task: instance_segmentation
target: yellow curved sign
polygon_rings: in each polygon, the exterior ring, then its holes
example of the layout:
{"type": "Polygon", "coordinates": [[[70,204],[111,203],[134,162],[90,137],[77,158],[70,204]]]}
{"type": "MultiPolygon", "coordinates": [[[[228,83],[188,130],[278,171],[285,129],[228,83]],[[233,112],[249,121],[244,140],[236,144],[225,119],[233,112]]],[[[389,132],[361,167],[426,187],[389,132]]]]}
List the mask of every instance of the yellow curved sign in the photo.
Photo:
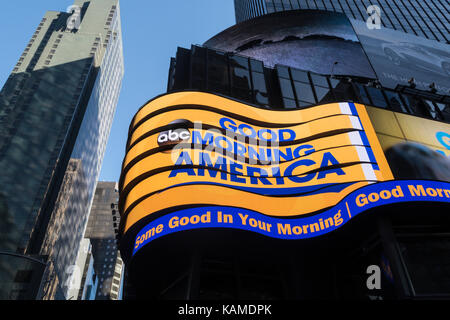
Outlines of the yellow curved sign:
{"type": "Polygon", "coordinates": [[[159,97],[141,108],[133,120],[130,130],[120,183],[120,198],[119,205],[122,216],[122,229],[124,233],[141,220],[161,211],[169,212],[183,206],[215,205],[241,208],[276,217],[291,217],[309,214],[334,206],[351,192],[374,182],[385,181],[393,178],[364,106],[351,103],[334,103],[300,110],[278,111],[261,109],[229,99],[211,94],[198,92],[182,92],[159,97]]]}

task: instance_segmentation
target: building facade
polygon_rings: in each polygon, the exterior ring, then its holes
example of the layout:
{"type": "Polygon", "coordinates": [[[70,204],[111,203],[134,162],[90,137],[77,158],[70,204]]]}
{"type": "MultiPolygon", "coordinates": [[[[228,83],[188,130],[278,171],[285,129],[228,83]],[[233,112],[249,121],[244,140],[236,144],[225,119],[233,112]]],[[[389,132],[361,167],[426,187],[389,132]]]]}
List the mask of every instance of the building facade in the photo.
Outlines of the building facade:
{"type": "Polygon", "coordinates": [[[17,254],[17,256],[1,255],[1,297],[5,299],[67,299],[70,268],[75,263],[79,246],[83,236],[119,94],[124,70],[123,61],[119,2],[114,0],[86,1],[76,0],[69,13],[50,11],[43,18],[0,93],[1,145],[0,166],[5,172],[0,179],[3,203],[1,215],[5,222],[0,247],[3,252],[17,254]],[[44,274],[20,256],[38,258],[46,267],[44,274]],[[41,278],[43,286],[29,283],[34,277],[41,278]],[[18,278],[16,272],[24,275],[18,278]]]}
{"type": "Polygon", "coordinates": [[[95,294],[95,300],[121,300],[123,282],[125,270],[117,245],[117,231],[120,219],[117,209],[118,197],[118,190],[117,183],[113,182],[103,182],[99,181],[97,186],[85,235],[85,239],[89,239],[92,244],[93,268],[98,280],[97,290],[95,294]]]}
{"type": "Polygon", "coordinates": [[[450,12],[450,5],[448,1],[440,0],[427,1],[413,0],[398,1],[388,0],[362,1],[364,0],[308,0],[235,0],[236,16],[237,23],[270,13],[292,10],[306,9],[313,10],[324,10],[344,13],[350,18],[366,22],[376,13],[375,9],[367,10],[371,6],[377,6],[381,9],[380,14],[380,20],[381,26],[408,33],[421,37],[446,43],[450,42],[450,22],[448,16],[450,12]]]}
{"type": "MultiPolygon", "coordinates": [[[[177,299],[327,299],[344,300],[437,299],[450,297],[449,259],[450,247],[450,144],[450,88],[446,68],[449,50],[447,44],[393,28],[371,29],[356,16],[349,19],[347,12],[299,6],[291,10],[268,11],[267,1],[236,1],[236,17],[244,20],[206,41],[204,45],[178,49],[170,64],[167,92],[150,100],[139,109],[131,123],[119,186],[120,248],[127,270],[126,298],[177,299]],[[407,50],[429,54],[428,58],[409,55],[407,50]],[[373,271],[380,281],[371,284],[373,271]]],[[[343,1],[307,1],[308,5],[324,3],[343,5],[343,1]]],[[[441,2],[431,0],[430,4],[446,8],[441,2]]]]}

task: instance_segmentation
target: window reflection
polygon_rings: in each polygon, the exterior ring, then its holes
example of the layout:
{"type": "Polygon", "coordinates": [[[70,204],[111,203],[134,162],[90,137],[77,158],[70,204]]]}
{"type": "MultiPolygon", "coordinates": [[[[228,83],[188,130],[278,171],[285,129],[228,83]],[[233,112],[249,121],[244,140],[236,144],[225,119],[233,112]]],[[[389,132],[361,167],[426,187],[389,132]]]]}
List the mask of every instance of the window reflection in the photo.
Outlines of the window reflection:
{"type": "Polygon", "coordinates": [[[369,94],[373,104],[371,105],[383,108],[388,108],[388,105],[386,100],[384,96],[382,91],[377,88],[371,87],[372,86],[368,86],[366,87],[368,94],[369,94]]]}
{"type": "Polygon", "coordinates": [[[228,93],[229,86],[228,71],[228,66],[227,57],[225,53],[208,50],[208,88],[214,91],[221,93],[228,93]]]}
{"type": "Polygon", "coordinates": [[[310,85],[305,83],[298,82],[294,82],[295,87],[297,96],[299,100],[312,104],[316,103],[315,102],[314,94],[310,85]]]}

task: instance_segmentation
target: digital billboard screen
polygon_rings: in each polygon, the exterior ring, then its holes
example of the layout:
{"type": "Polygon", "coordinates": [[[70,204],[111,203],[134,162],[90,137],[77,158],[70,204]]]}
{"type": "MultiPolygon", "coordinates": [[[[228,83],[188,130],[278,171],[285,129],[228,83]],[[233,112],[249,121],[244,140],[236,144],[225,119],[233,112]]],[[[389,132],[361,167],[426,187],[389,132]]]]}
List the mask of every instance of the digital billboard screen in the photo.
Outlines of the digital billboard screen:
{"type": "Polygon", "coordinates": [[[397,85],[409,85],[408,81],[413,77],[418,89],[430,91],[430,84],[434,83],[439,94],[448,95],[450,91],[450,46],[447,44],[427,39],[387,28],[375,29],[369,29],[364,22],[352,19],[351,22],[372,65],[381,83],[385,87],[389,87],[394,89],[397,85]]]}

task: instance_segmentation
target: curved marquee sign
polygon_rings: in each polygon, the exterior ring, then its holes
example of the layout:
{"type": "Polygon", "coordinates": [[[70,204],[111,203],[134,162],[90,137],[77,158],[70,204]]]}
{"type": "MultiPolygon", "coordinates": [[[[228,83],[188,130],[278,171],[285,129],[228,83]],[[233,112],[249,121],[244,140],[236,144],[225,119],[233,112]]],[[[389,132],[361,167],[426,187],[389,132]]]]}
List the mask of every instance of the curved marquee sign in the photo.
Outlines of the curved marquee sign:
{"type": "Polygon", "coordinates": [[[212,94],[196,92],[180,92],[159,97],[141,108],[131,124],[120,184],[121,229],[124,234],[134,225],[150,220],[149,224],[139,231],[135,239],[134,253],[152,240],[173,232],[205,227],[218,227],[244,229],[277,238],[296,239],[321,235],[342,225],[352,217],[371,207],[397,201],[449,201],[449,184],[425,181],[420,182],[394,181],[388,165],[364,106],[351,103],[334,103],[300,110],[278,111],[261,109],[212,94]],[[162,211],[170,213],[161,216],[162,211]]]}

